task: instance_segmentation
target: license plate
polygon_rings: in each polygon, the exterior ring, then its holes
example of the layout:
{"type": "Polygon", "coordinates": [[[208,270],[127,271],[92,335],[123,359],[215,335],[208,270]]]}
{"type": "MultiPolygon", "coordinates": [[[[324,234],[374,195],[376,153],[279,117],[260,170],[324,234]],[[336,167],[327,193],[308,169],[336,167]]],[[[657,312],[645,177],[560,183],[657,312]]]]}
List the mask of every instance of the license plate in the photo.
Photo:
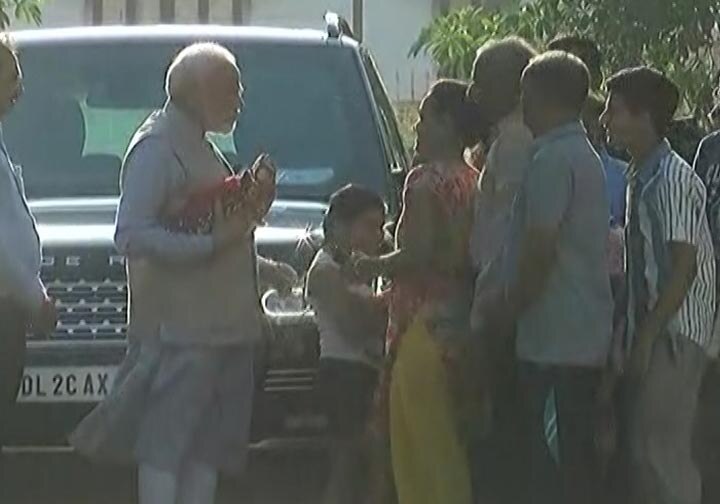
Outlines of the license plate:
{"type": "Polygon", "coordinates": [[[99,402],[109,393],[117,371],[116,367],[87,366],[89,367],[48,367],[26,368],[24,374],[18,396],[18,401],[28,403],[67,402],[70,403],[99,402]]]}

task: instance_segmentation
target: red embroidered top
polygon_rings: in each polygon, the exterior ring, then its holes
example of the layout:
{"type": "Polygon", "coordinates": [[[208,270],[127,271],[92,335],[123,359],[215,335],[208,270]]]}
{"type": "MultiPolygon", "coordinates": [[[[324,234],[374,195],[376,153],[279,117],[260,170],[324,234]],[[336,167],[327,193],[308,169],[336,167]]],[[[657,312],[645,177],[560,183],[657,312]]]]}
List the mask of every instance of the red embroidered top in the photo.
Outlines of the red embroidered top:
{"type": "Polygon", "coordinates": [[[416,190],[421,187],[430,190],[436,201],[435,206],[440,213],[435,247],[432,263],[426,272],[401,275],[395,278],[390,291],[390,313],[388,337],[391,348],[407,328],[416,314],[436,301],[446,301],[460,285],[466,283],[471,268],[469,252],[469,242],[472,225],[473,205],[479,173],[467,164],[463,163],[456,166],[445,166],[437,164],[423,165],[411,171],[407,178],[403,196],[405,209],[398,227],[397,236],[398,247],[403,247],[403,228],[411,216],[416,190]]]}

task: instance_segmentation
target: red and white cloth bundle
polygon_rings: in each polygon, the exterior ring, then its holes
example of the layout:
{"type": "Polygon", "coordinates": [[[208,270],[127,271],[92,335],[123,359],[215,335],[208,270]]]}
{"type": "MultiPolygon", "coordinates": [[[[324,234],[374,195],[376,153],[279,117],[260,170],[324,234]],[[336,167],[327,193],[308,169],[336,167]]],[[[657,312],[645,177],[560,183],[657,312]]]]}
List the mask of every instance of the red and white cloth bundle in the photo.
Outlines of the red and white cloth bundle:
{"type": "Polygon", "coordinates": [[[277,184],[276,176],[278,171],[269,156],[262,154],[255,162],[251,168],[238,175],[230,176],[218,183],[200,190],[190,195],[179,210],[169,215],[166,221],[166,225],[169,230],[197,234],[207,234],[212,232],[216,202],[220,202],[226,217],[239,212],[246,214],[250,223],[260,224],[267,214],[276,196],[277,184]]]}

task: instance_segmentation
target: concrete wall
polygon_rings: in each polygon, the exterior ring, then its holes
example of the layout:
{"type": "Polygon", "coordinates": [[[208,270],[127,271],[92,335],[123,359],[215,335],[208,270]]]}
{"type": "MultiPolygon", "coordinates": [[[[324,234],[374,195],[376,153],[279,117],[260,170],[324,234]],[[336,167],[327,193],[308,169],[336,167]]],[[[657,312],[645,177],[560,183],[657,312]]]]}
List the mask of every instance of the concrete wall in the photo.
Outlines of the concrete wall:
{"type": "MultiPolygon", "coordinates": [[[[431,62],[425,58],[411,59],[407,57],[409,49],[416,38],[420,28],[432,20],[432,0],[365,0],[364,31],[364,42],[371,49],[392,99],[397,100],[412,100],[422,96],[434,71],[431,62]]],[[[352,12],[352,0],[268,0],[262,1],[256,0],[250,7],[247,19],[248,24],[267,26],[322,27],[322,16],[326,10],[333,10],[350,20],[352,12]]]]}
{"type": "MultiPolygon", "coordinates": [[[[352,11],[352,0],[255,0],[251,2],[245,18],[247,24],[266,26],[311,27],[322,26],[324,13],[328,10],[334,11],[350,20],[352,11]]],[[[366,0],[366,4],[374,2],[371,0],[366,0]]],[[[398,0],[388,0],[393,2],[398,0]]],[[[418,0],[422,2],[427,0],[418,0]]]]}
{"type": "MultiPolygon", "coordinates": [[[[364,31],[364,42],[371,50],[375,57],[391,98],[395,100],[409,100],[416,99],[423,94],[430,78],[434,73],[432,64],[426,58],[408,59],[407,54],[421,27],[427,24],[432,18],[432,0],[365,0],[364,31]]],[[[333,10],[350,20],[352,12],[352,0],[305,0],[301,2],[297,0],[255,0],[250,7],[246,23],[265,26],[322,27],[322,16],[326,10],[333,10]]]]}
{"type": "MultiPolygon", "coordinates": [[[[73,26],[89,23],[89,17],[86,8],[86,0],[45,0],[43,7],[43,14],[44,24],[52,26],[73,26]]],[[[19,29],[35,27],[19,21],[13,21],[12,26],[13,29],[19,29]]]]}
{"type": "Polygon", "coordinates": [[[409,49],[415,41],[421,28],[428,24],[433,18],[432,2],[428,1],[408,0],[393,0],[385,2],[381,6],[376,2],[366,0],[366,4],[375,4],[366,9],[365,18],[365,42],[374,55],[392,100],[419,100],[424,94],[435,75],[435,70],[429,59],[423,56],[417,58],[408,58],[409,49]]]}
{"type": "MultiPolygon", "coordinates": [[[[400,101],[419,99],[424,93],[434,76],[433,64],[426,58],[409,59],[407,55],[421,28],[430,22],[437,8],[436,0],[365,0],[365,42],[374,54],[391,98],[400,101]]],[[[323,15],[326,10],[334,10],[351,20],[352,0],[244,0],[243,9],[244,23],[253,25],[316,28],[323,28],[323,15]]],[[[49,27],[82,25],[91,23],[91,0],[45,0],[43,26],[49,27]]],[[[103,0],[103,24],[120,24],[125,22],[125,0],[103,0]]],[[[222,24],[232,23],[232,0],[211,0],[210,22],[222,24]]],[[[197,0],[176,0],[176,23],[193,23],[198,21],[197,0]]],[[[158,23],[160,17],[159,0],[138,0],[138,22],[143,23],[158,23]]],[[[471,0],[451,0],[452,8],[467,3],[471,0]]],[[[13,28],[24,28],[23,23],[16,23],[13,28]]]]}
{"type": "MultiPolygon", "coordinates": [[[[123,24],[126,18],[125,16],[126,4],[125,0],[104,0],[103,5],[103,22],[110,25],[123,24]]],[[[54,0],[56,1],[63,1],[64,0],[54,0]]],[[[140,2],[141,4],[146,2],[140,2]]]]}

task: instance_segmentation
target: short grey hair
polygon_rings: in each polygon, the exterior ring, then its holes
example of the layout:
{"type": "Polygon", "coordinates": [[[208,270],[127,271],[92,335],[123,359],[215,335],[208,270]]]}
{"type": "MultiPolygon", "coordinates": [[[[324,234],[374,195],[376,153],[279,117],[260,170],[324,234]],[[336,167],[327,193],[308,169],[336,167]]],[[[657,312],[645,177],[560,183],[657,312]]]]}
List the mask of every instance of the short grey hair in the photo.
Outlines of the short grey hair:
{"type": "Polygon", "coordinates": [[[229,64],[237,69],[237,62],[235,57],[228,49],[217,43],[203,42],[190,45],[180,51],[171,64],[167,72],[165,85],[167,96],[172,99],[181,98],[186,91],[188,84],[204,73],[219,66],[229,64]]]}
{"type": "Polygon", "coordinates": [[[493,39],[487,42],[477,50],[472,72],[472,77],[475,82],[481,73],[485,75],[490,74],[498,84],[495,88],[491,99],[496,102],[495,107],[503,117],[513,111],[519,105],[521,94],[521,77],[524,70],[532,59],[538,55],[537,51],[525,39],[514,36],[501,39],[493,39]]]}
{"type": "Polygon", "coordinates": [[[588,68],[580,58],[570,53],[556,50],[546,52],[534,58],[523,72],[522,81],[523,89],[534,87],[544,98],[546,102],[554,106],[581,113],[587,101],[588,97],[591,77],[588,68]]]}

